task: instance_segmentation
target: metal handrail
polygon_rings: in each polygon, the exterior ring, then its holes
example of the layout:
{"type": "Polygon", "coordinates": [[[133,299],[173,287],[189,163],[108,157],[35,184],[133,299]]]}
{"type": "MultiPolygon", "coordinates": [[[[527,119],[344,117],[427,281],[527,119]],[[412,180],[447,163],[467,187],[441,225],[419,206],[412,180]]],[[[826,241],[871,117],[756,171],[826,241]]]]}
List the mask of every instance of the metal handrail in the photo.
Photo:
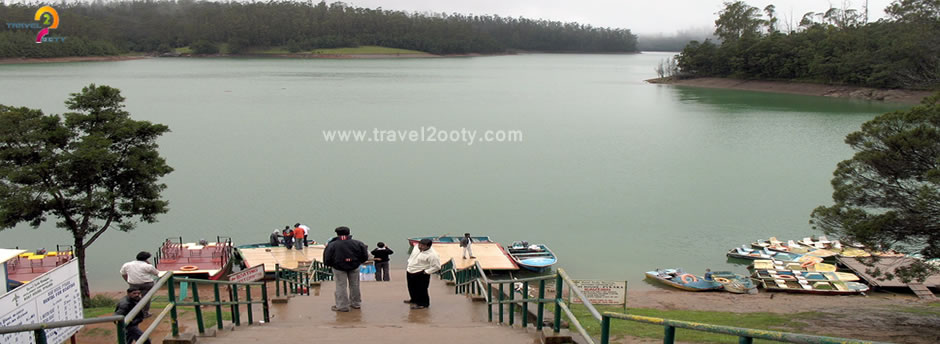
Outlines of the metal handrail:
{"type": "Polygon", "coordinates": [[[674,342],[675,327],[692,330],[736,336],[740,337],[739,343],[751,343],[753,339],[763,339],[781,342],[796,343],[831,344],[887,344],[887,343],[843,338],[809,335],[767,330],[761,330],[709,324],[642,316],[610,312],[604,312],[601,327],[601,344],[607,344],[609,341],[610,319],[618,319],[665,326],[666,330],[666,335],[663,343],[670,344],[674,342]]]}
{"type": "Polygon", "coordinates": [[[564,281],[564,282],[570,286],[568,287],[575,286],[569,289],[577,296],[588,309],[596,320],[601,321],[602,319],[600,314],[593,305],[583,293],[570,278],[567,274],[563,269],[559,268],[558,270],[558,274],[564,281]]]}
{"type": "Polygon", "coordinates": [[[153,326],[153,324],[159,324],[166,316],[166,315],[170,313],[171,309],[176,307],[175,303],[172,302],[166,306],[161,313],[156,316],[151,325],[145,330],[141,336],[137,341],[139,343],[146,343],[149,338],[151,334],[156,328],[158,326],[153,326]]]}
{"type": "MultiPolygon", "coordinates": [[[[173,276],[173,272],[168,272],[157,281],[154,285],[145,295],[141,297],[137,304],[128,314],[124,316],[123,321],[124,323],[128,323],[135,318],[140,311],[147,305],[150,303],[151,299],[162,286],[173,276]]],[[[174,300],[170,300],[171,304],[174,300]]]]}
{"type": "Polygon", "coordinates": [[[70,320],[42,323],[9,326],[5,327],[0,327],[0,334],[4,334],[22,332],[41,330],[85,325],[121,321],[125,318],[119,314],[111,316],[83,319],[70,320]]]}
{"type": "Polygon", "coordinates": [[[594,340],[583,327],[569,308],[566,303],[562,302],[557,302],[556,304],[560,309],[564,311],[569,320],[574,320],[569,323],[573,324],[580,334],[587,342],[591,344],[595,344],[594,340]]]}

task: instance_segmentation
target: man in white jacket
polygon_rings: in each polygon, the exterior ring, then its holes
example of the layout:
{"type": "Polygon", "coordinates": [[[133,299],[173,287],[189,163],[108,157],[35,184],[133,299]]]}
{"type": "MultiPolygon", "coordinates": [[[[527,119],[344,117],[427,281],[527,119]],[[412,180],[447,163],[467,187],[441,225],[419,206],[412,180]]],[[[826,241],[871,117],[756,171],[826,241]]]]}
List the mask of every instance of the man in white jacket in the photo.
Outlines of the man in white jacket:
{"type": "Polygon", "coordinates": [[[404,301],[411,304],[411,309],[424,309],[428,307],[430,302],[428,291],[431,274],[437,273],[441,268],[440,258],[437,252],[431,248],[433,242],[429,239],[422,239],[417,246],[417,249],[413,249],[408,261],[406,270],[407,274],[407,282],[410,299],[404,301]]]}

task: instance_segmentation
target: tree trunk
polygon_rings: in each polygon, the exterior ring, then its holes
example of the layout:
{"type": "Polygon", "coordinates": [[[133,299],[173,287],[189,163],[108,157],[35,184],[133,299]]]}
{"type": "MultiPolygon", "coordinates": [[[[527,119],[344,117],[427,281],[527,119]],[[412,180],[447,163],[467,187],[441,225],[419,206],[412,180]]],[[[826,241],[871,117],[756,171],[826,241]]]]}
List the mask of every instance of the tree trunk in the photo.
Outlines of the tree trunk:
{"type": "Polygon", "coordinates": [[[90,292],[85,265],[85,249],[83,246],[84,242],[83,237],[74,236],[74,246],[73,248],[75,256],[78,260],[80,282],[80,286],[83,308],[87,308],[89,306],[90,298],[90,292]]]}

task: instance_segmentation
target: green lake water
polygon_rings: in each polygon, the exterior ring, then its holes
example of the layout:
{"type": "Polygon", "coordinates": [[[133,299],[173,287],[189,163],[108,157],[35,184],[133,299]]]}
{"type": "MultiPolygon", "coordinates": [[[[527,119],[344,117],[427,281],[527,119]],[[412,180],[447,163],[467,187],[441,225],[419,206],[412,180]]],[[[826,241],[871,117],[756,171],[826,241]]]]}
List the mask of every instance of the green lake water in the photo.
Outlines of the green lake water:
{"type": "MultiPolygon", "coordinates": [[[[842,99],[653,85],[642,81],[656,76],[652,68],[669,54],[629,55],[538,55],[429,59],[229,59],[165,58],[112,62],[0,65],[0,104],[39,108],[48,113],[65,113],[64,99],[91,82],[121,88],[132,117],[167,124],[173,131],[160,139],[160,152],[176,170],[165,178],[171,211],[127,234],[113,229],[91,246],[88,261],[93,289],[122,289],[118,268],[141,250],[154,250],[163,238],[181,236],[190,241],[222,235],[233,237],[237,244],[265,241],[272,230],[302,221],[312,228],[311,238],[325,241],[340,224],[351,227],[354,236],[372,246],[382,240],[398,251],[392,262],[403,266],[406,237],[449,234],[489,235],[505,244],[518,239],[548,244],[573,278],[629,280],[632,288],[651,288],[642,282],[644,270],[679,266],[691,271],[729,269],[744,272],[743,266],[728,263],[724,255],[729,248],[771,236],[795,239],[814,234],[807,220],[813,207],[831,202],[830,178],[836,164],[852,155],[843,137],[876,115],[906,106],[842,99]],[[323,130],[426,130],[521,131],[523,142],[326,142],[323,130]]],[[[71,243],[70,234],[48,222],[36,231],[25,225],[0,232],[0,247],[38,248],[71,243]]]]}

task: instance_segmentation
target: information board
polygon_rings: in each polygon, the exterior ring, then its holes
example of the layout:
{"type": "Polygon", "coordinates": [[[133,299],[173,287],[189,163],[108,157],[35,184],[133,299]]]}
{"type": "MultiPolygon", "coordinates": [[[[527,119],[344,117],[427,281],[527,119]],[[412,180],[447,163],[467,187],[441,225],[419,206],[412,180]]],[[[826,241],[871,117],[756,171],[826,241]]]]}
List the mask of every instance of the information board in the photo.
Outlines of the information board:
{"type": "MultiPolygon", "coordinates": [[[[626,305],[626,295],[627,285],[626,281],[585,280],[572,280],[580,289],[586,298],[594,305],[626,305]]],[[[571,303],[581,303],[581,299],[575,296],[570,296],[571,303]]]]}
{"type": "MultiPolygon", "coordinates": [[[[0,326],[4,327],[36,323],[84,319],[81,296],[79,284],[78,263],[75,258],[67,263],[43,274],[30,282],[0,297],[0,326]]],[[[47,342],[52,343],[62,343],[81,329],[82,326],[46,329],[47,342]]],[[[34,344],[34,337],[32,332],[21,332],[12,334],[0,335],[0,343],[7,344],[34,344]]]]}
{"type": "Polygon", "coordinates": [[[230,274],[228,277],[229,281],[241,283],[257,281],[263,279],[264,275],[264,264],[260,264],[253,267],[243,270],[239,272],[230,274]]]}

